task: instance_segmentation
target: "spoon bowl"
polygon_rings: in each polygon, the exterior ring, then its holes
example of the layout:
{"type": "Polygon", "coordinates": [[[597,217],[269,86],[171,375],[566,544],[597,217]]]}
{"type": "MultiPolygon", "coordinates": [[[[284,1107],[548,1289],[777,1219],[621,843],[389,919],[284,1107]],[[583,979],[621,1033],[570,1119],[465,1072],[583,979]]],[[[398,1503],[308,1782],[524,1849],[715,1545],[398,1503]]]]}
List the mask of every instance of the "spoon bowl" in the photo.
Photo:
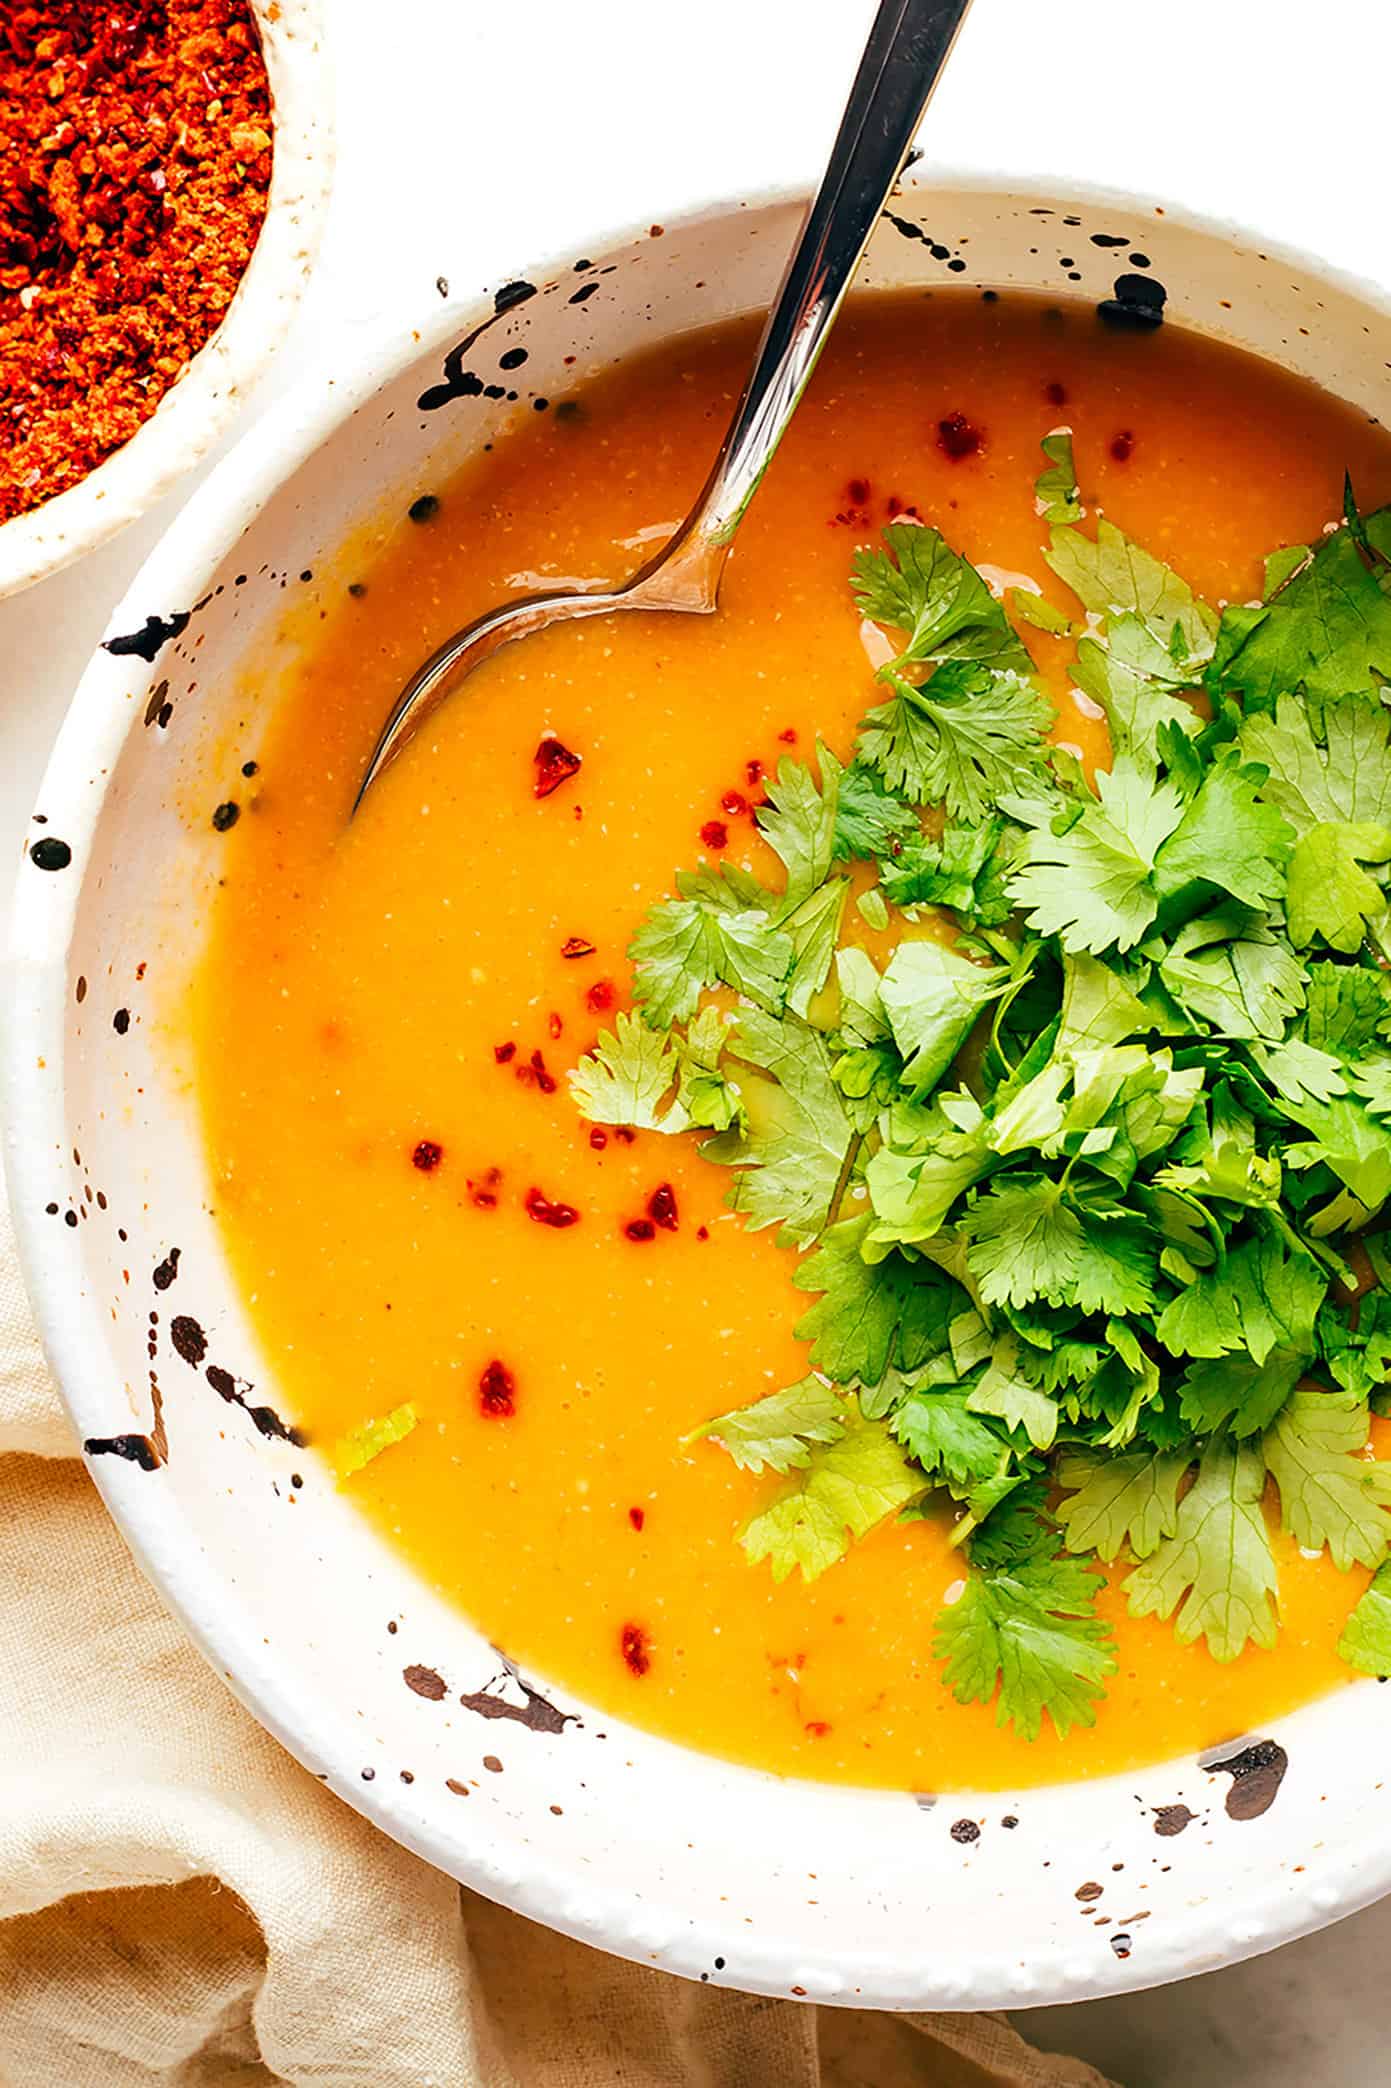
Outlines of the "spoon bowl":
{"type": "Polygon", "coordinates": [[[719,581],[736,529],[797,407],[954,45],[972,0],[881,0],[819,189],[808,208],[757,349],[754,364],[712,470],[691,511],[671,539],[624,584],[615,590],[564,590],[530,595],[484,614],[444,643],[408,681],[391,712],[365,771],[353,811],[435,706],[498,648],[559,622],[627,609],[710,614],[717,605],[719,581]]]}

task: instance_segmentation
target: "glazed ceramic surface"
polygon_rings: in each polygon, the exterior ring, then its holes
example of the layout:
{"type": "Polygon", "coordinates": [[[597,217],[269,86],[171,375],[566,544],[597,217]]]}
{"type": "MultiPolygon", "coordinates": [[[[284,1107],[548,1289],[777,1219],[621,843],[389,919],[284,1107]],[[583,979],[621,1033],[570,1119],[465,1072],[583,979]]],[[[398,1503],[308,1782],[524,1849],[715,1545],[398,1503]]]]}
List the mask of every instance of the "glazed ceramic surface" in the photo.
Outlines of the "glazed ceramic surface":
{"type": "MultiPolygon", "coordinates": [[[[509,1663],[382,1544],[281,1421],[274,1358],[260,1352],[222,1258],[178,1018],[179,993],[204,934],[223,844],[210,816],[253,757],[297,607],[342,586],[334,556],[352,531],[439,481],[511,421],[637,346],[762,305],[776,281],[801,205],[773,198],[594,243],[456,305],[287,402],[221,465],[135,582],[75,700],[30,826],[17,897],[9,1120],[12,1201],[45,1338],[93,1474],[151,1577],[243,1700],[310,1769],[395,1837],[473,1886],[575,1936],[688,1976],[783,1995],[894,2008],[1005,2006],[1115,1991],[1194,1973],[1267,1947],[1371,1900],[1391,1884],[1380,1762],[1391,1723],[1391,1696],[1365,1681],[1267,1730],[1133,1776],[1015,1793],[887,1794],[779,1780],[690,1753],[606,1718],[509,1663]],[[499,359],[519,344],[528,350],[522,396],[508,399],[499,359]]],[[[908,185],[869,251],[868,285],[1022,287],[1109,302],[1137,325],[1176,321],[1259,352],[1376,415],[1385,388],[1387,309],[1379,293],[1220,228],[1115,197],[908,185]]]]}
{"type": "Polygon", "coordinates": [[[324,52],[320,0],[252,0],[272,92],[275,119],[272,176],[267,213],[249,265],[221,324],[133,437],[76,485],[32,511],[0,525],[0,599],[61,569],[105,541],[146,510],[207,455],[229,425],[283,337],[312,265],[324,220],[332,169],[331,83],[324,52]]]}

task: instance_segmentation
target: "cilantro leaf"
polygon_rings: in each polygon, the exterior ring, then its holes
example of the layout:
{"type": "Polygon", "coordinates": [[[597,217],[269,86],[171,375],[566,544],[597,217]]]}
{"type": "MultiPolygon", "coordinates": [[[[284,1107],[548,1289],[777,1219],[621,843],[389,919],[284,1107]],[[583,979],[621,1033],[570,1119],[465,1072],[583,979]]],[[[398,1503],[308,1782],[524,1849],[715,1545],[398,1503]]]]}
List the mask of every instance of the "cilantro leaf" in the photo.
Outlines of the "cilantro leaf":
{"type": "Polygon", "coordinates": [[[1277,1623],[1272,1601],[1277,1587],[1276,1569],[1260,1504],[1265,1465],[1258,1451],[1213,1437],[1205,1447],[1193,1485],[1179,1504],[1175,1527],[1131,1573],[1124,1584],[1131,1613],[1137,1616],[1174,1617],[1176,1635],[1182,1644],[1203,1636],[1218,1662],[1234,1661],[1249,1642],[1268,1648],[1275,1642],[1277,1623]]]}
{"type": "Polygon", "coordinates": [[[863,1216],[844,1220],[827,1230],[816,1249],[798,1266],[793,1279],[798,1289],[823,1295],[801,1318],[795,1329],[798,1338],[812,1343],[811,1359],[816,1368],[841,1384],[878,1385],[891,1364],[910,1373],[947,1345],[949,1323],[964,1301],[955,1286],[934,1266],[910,1262],[897,1252],[870,1264],[862,1255],[872,1220],[863,1216]]]}
{"type": "Polygon", "coordinates": [[[1015,1336],[1005,1336],[996,1345],[989,1366],[970,1394],[968,1404],[973,1413],[999,1417],[1011,1431],[1023,1431],[1034,1449],[1045,1452],[1052,1448],[1060,1418],[1057,1403],[1030,1377],[1021,1357],[1021,1344],[1015,1336]]]}
{"type": "Polygon", "coordinates": [[[1386,914],[1386,899],[1382,888],[1364,866],[1391,861],[1391,825],[1341,823],[1316,825],[1297,841],[1290,861],[1287,907],[1291,939],[1298,947],[1309,947],[1320,937],[1332,947],[1350,954],[1358,950],[1370,925],[1380,922],[1386,914]]]}
{"type": "Polygon", "coordinates": [[[937,530],[906,521],[891,524],[882,532],[887,550],[872,548],[860,550],[854,560],[852,590],[860,615],[904,633],[907,641],[894,666],[945,660],[973,661],[1025,675],[1033,671],[1030,658],[980,574],[949,546],[937,530]]]}
{"type": "Polygon", "coordinates": [[[614,1030],[601,1032],[593,1050],[568,1075],[571,1094],[581,1114],[592,1123],[677,1132],[689,1128],[690,1116],[672,1096],[682,1060],[671,1032],[653,1030],[637,1016],[619,1011],[614,1030]]]}
{"type": "Polygon", "coordinates": [[[1239,693],[1250,710],[1302,688],[1317,706],[1359,691],[1370,691],[1391,675],[1391,603],[1367,567],[1350,532],[1342,529],[1323,539],[1263,609],[1225,611],[1207,682],[1211,694],[1239,693]]]}
{"type": "Polygon", "coordinates": [[[1120,529],[1102,516],[1093,541],[1074,528],[1055,528],[1045,555],[1050,566],[1090,612],[1109,618],[1119,612],[1131,611],[1163,647],[1172,646],[1176,629],[1180,641],[1171,657],[1191,661],[1205,660],[1211,651],[1217,624],[1212,612],[1175,573],[1131,541],[1120,529]]]}
{"type": "Polygon", "coordinates": [[[1366,1674],[1382,1679],[1391,1673],[1391,1564],[1382,1564],[1351,1613],[1338,1643],[1338,1654],[1345,1662],[1366,1674]]]}
{"type": "Polygon", "coordinates": [[[1374,1567],[1385,1555],[1391,1534],[1391,1467],[1362,1457],[1370,1426],[1365,1403],[1345,1393],[1310,1389],[1296,1392],[1264,1439],[1266,1465],[1280,1492],[1283,1526],[1303,1549],[1327,1548],[1335,1566],[1345,1571],[1353,1562],[1374,1567]]]}
{"type": "Polygon", "coordinates": [[[875,1220],[872,1238],[876,1244],[929,1241],[940,1231],[955,1200],[995,1163],[985,1125],[978,1108],[966,1126],[950,1121],[939,1108],[929,1112],[915,1109],[904,1143],[897,1143],[898,1132],[906,1132],[902,1110],[892,1113],[888,1138],[866,1165],[865,1176],[875,1220]]]}
{"type": "Polygon", "coordinates": [[[827,878],[835,851],[840,769],[828,749],[818,746],[824,786],[820,790],[807,765],[785,758],[779,763],[776,776],[766,779],[765,788],[768,803],[757,811],[759,831],[784,863],[788,878],[779,911],[780,918],[807,898],[827,878]]]}
{"type": "Polygon", "coordinates": [[[1089,635],[1079,641],[1074,671],[1078,686],[1104,709],[1115,756],[1133,755],[1150,764],[1156,760],[1160,730],[1167,725],[1189,735],[1197,733],[1202,722],[1193,704],[1192,672],[1175,660],[1168,641],[1160,638],[1134,611],[1109,616],[1103,636],[1089,635]]]}
{"type": "Polygon", "coordinates": [[[1198,1278],[1164,1308],[1155,1325],[1158,1338],[1171,1354],[1207,1358],[1245,1350],[1259,1365],[1279,1347],[1301,1348],[1312,1355],[1314,1320],[1328,1288],[1328,1274],[1308,1252],[1290,1248],[1272,1232],[1247,1241],[1231,1251],[1222,1265],[1198,1278]]]}
{"type": "Polygon", "coordinates": [[[1058,1556],[1059,1532],[1038,1520],[1033,1550],[995,1565],[974,1562],[959,1600],[939,1613],[933,1652],[946,1663],[944,1679],[960,1703],[996,1701],[996,1725],[1013,1724],[1026,1740],[1037,1737],[1045,1711],[1062,1738],[1076,1725],[1091,1726],[1106,1677],[1116,1670],[1110,1628],[1094,1614],[1102,1579],[1079,1561],[1058,1556]]]}
{"type": "Polygon", "coordinates": [[[333,1460],[339,1479],[349,1477],[409,1435],[417,1425],[419,1416],[413,1403],[406,1401],[381,1418],[368,1420],[348,1431],[335,1445],[333,1460]]]}
{"type": "Polygon", "coordinates": [[[1288,1022],[1303,1007],[1304,969],[1287,944],[1255,915],[1232,903],[1184,925],[1158,966],[1161,982],[1183,1010],[1196,1021],[1232,1038],[1282,1039],[1288,1022]]]}
{"type": "Polygon", "coordinates": [[[703,1157],[738,1170],[725,1202],[743,1215],[752,1231],[776,1222],[781,1244],[807,1245],[826,1224],[847,1163],[852,1133],[843,1105],[832,1078],[829,1052],[822,1035],[799,1021],[743,1010],[729,1048],[741,1062],[769,1076],[765,1081],[746,1083],[747,1132],[723,1132],[700,1146],[703,1157]]]}
{"type": "Polygon", "coordinates": [[[677,879],[680,897],[659,902],[649,910],[627,950],[635,969],[634,995],[649,1026],[660,1030],[694,1015],[702,990],[724,983],[767,1009],[779,1006],[795,952],[789,936],[770,926],[766,907],[744,905],[728,883],[708,877],[683,875],[677,879]]]}
{"type": "Polygon", "coordinates": [[[918,813],[902,800],[888,794],[877,771],[857,760],[844,769],[840,776],[835,818],[833,856],[834,861],[887,856],[899,842],[916,838],[921,832],[918,813]]]}
{"type": "Polygon", "coordinates": [[[840,1560],[851,1545],[925,1492],[927,1479],[883,1424],[848,1414],[843,1432],[834,1443],[814,1446],[792,1485],[746,1522],[739,1539],[752,1563],[769,1560],[774,1580],[780,1582],[798,1567],[809,1582],[840,1560]]]}
{"type": "Polygon", "coordinates": [[[1020,671],[999,672],[964,661],[945,665],[920,686],[891,674],[893,696],[867,713],[858,740],[859,759],[879,771],[892,791],[900,791],[919,805],[942,805],[950,815],[976,824],[989,815],[1002,797],[1029,784],[1041,774],[1045,733],[1054,715],[1050,704],[1020,671]]]}
{"type": "Polygon", "coordinates": [[[809,1466],[815,1446],[837,1442],[844,1430],[848,1409],[843,1395],[813,1374],[799,1383],[707,1421],[682,1440],[687,1444],[707,1438],[718,1443],[740,1468],[759,1473],[766,1467],[779,1475],[809,1466]]]}
{"type": "Polygon", "coordinates": [[[891,1418],[892,1431],[928,1475],[939,1476],[960,1489],[996,1475],[1010,1454],[1006,1439],[970,1406],[967,1393],[956,1389],[914,1390],[897,1405],[891,1418]]]}
{"type": "Polygon", "coordinates": [[[1041,820],[1028,835],[1018,868],[1008,883],[1011,896],[1025,910],[1031,927],[1042,936],[1058,935],[1066,951],[1099,953],[1113,947],[1126,950],[1139,941],[1155,918],[1158,902],[1152,877],[1158,851],[1180,822],[1184,807],[1175,789],[1153,780],[1127,760],[1097,778],[1098,798],[1086,804],[1073,824],[1060,834],[1041,820]]]}
{"type": "Polygon", "coordinates": [[[1284,814],[1299,836],[1322,824],[1384,825],[1391,821],[1391,713],[1352,696],[1329,703],[1323,713],[1321,734],[1316,738],[1314,723],[1305,706],[1294,697],[1282,696],[1273,714],[1248,715],[1241,726],[1239,742],[1243,757],[1266,768],[1268,775],[1261,795],[1284,814]]]}
{"type": "Polygon", "coordinates": [[[1381,969],[1323,961],[1310,963],[1306,975],[1306,1002],[1302,1031],[1307,1044],[1348,1062],[1366,1055],[1391,1028],[1391,979],[1381,969]]]}
{"type": "Polygon", "coordinates": [[[1048,464],[1036,480],[1036,513],[1051,525],[1073,524],[1081,520],[1085,512],[1079,496],[1073,453],[1072,429],[1061,426],[1044,437],[1040,445],[1048,464]]]}
{"type": "Polygon", "coordinates": [[[1211,764],[1171,837],[1161,846],[1156,859],[1156,887],[1165,918],[1182,918],[1208,900],[1216,887],[1247,908],[1258,909],[1279,903],[1285,891],[1285,870],[1295,833],[1276,806],[1262,803],[1258,795],[1266,779],[1264,770],[1229,752],[1211,764]]]}
{"type": "Polygon", "coordinates": [[[1187,1369],[1180,1390],[1180,1409],[1183,1421],[1197,1433],[1212,1434],[1227,1428],[1238,1438],[1263,1432],[1279,1414],[1312,1358],[1309,1348],[1294,1345],[1280,1345],[1260,1363],[1250,1356],[1228,1354],[1195,1362],[1187,1369]]]}
{"type": "Polygon", "coordinates": [[[895,1043],[904,1060],[904,1083],[915,1096],[922,1096],[942,1079],[984,1007],[1011,982],[1011,973],[1003,966],[984,967],[962,957],[944,943],[926,939],[901,941],[883,974],[880,993],[895,1043]]]}
{"type": "Polygon", "coordinates": [[[1283,1102],[1284,1112],[1310,1135],[1307,1140],[1285,1148],[1286,1165],[1297,1170],[1325,1164],[1362,1207],[1361,1218],[1378,1209],[1391,1193],[1391,1128],[1377,1120],[1358,1098],[1344,1095],[1321,1101],[1283,1102]]]}
{"type": "Polygon", "coordinates": [[[1078,1448],[1064,1453],[1057,1468],[1057,1481],[1068,1493],[1055,1512],[1069,1550],[1080,1553],[1094,1552],[1109,1563],[1125,1548],[1138,1560],[1148,1557],[1162,1539],[1172,1537],[1177,1526],[1179,1486],[1192,1460],[1189,1452],[1134,1451],[1102,1455],[1078,1448]]]}
{"type": "Polygon", "coordinates": [[[1065,1201],[1061,1185],[1041,1176],[1012,1175],[1000,1186],[988,1190],[978,1198],[961,1226],[968,1243],[967,1260],[987,1304],[1025,1304],[1036,1297],[1061,1298],[1081,1273],[1085,1243],[1081,1222],[1065,1201]]]}
{"type": "Polygon", "coordinates": [[[977,825],[951,821],[937,840],[920,833],[880,864],[881,881],[887,897],[900,908],[925,903],[949,907],[984,926],[998,925],[1007,919],[1012,908],[1004,889],[1000,857],[1005,822],[990,818],[977,825]]]}

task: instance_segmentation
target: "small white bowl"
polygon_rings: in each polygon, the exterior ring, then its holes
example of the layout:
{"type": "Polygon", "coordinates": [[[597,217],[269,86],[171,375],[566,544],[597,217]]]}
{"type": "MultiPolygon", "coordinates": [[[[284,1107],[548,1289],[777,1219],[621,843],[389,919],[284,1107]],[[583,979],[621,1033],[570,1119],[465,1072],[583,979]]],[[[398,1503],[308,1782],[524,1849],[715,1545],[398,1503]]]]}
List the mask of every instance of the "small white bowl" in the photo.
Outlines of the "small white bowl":
{"type": "MultiPolygon", "coordinates": [[[[347,1801],[443,1870],[540,1921],[644,1963],[758,1992],[885,2008],[985,2008],[1070,1999],[1160,1983],[1247,1956],[1353,1910],[1391,1888],[1391,1813],[1384,1799],[1391,1693],[1365,1680],[1214,1753],[1089,1782],[933,1799],[776,1779],[656,1740],[529,1674],[526,1692],[467,1618],[432,1592],[337,1491],[316,1453],[275,1436],[276,1359],[260,1350],[217,1232],[187,1060],[159,1031],[200,944],[227,845],[208,817],[259,746],[248,690],[269,689],[298,622],[284,608],[343,578],[317,579],[354,528],[438,483],[529,404],[493,397],[502,352],[525,344],[527,385],[554,398],[617,357],[767,301],[801,210],[797,198],[767,197],[572,246],[550,265],[380,344],[341,379],[317,378],[254,429],[201,487],[132,587],[78,693],[45,779],[17,886],[7,1109],[12,1205],[42,1331],[92,1474],[147,1572],[214,1665],[267,1728],[347,1801]]],[[[1387,297],[1260,237],[1111,194],[941,182],[908,186],[871,246],[866,280],[881,287],[971,283],[1104,299],[1158,300],[1176,321],[1251,348],[1375,414],[1386,392],[1387,297]],[[1059,281],[1058,252],[1072,253],[1080,282],[1059,281]]]]}
{"type": "Polygon", "coordinates": [[[249,264],[221,324],[133,436],[78,484],[0,526],[0,598],[14,594],[56,572],[107,540],[144,512],[202,459],[227,428],[284,335],[311,270],[328,201],[333,161],[330,70],[324,46],[321,0],[251,0],[266,62],[274,111],[272,176],[267,211],[249,264]]]}

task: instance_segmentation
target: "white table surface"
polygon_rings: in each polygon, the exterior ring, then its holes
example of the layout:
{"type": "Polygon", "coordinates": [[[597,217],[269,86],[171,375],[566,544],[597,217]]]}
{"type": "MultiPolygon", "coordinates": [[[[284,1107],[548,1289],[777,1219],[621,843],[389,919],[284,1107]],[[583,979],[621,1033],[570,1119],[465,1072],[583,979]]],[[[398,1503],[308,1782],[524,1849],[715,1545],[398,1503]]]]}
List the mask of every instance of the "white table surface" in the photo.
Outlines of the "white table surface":
{"type": "MultiPolygon", "coordinates": [[[[327,0],[338,103],[339,165],[334,206],[319,272],[295,332],[249,410],[275,396],[373,319],[429,308],[441,273],[458,289],[526,272],[529,261],[613,224],[671,213],[701,197],[814,178],[874,0],[705,0],[698,9],[634,0],[327,0]]],[[[1047,172],[1150,193],[1249,223],[1357,272],[1391,276],[1383,139],[1391,56],[1389,0],[1171,0],[979,0],[927,123],[927,161],[981,172],[1047,172]]],[[[1383,1963],[1391,1949],[1391,1901],[1316,1937],[1244,1966],[1135,1998],[1029,2011],[1017,2019],[1042,2044],[1083,2053],[1128,2088],[1366,2085],[1391,2079],[1381,2048],[1391,2009],[1383,1963]]],[[[14,851],[64,705],[116,601],[192,487],[187,485],[112,545],[51,582],[0,605],[0,846],[14,851]]]]}

